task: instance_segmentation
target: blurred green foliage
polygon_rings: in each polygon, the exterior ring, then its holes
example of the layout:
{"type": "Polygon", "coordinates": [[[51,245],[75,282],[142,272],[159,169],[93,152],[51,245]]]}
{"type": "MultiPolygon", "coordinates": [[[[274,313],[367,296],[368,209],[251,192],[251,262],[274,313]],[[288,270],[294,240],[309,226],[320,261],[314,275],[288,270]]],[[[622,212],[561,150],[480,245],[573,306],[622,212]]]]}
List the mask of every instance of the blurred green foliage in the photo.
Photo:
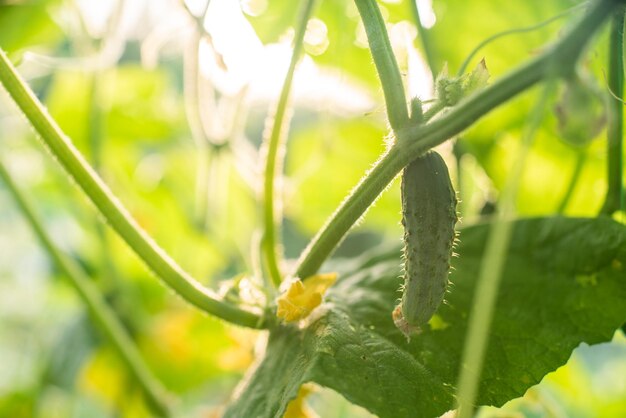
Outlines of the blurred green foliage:
{"type": "MultiPolygon", "coordinates": [[[[18,0],[0,2],[0,46],[9,52],[58,123],[100,173],[137,220],[178,262],[203,283],[217,288],[239,273],[258,278],[259,184],[259,150],[266,111],[279,88],[262,78],[274,96],[251,92],[248,101],[220,91],[218,82],[204,72],[209,84],[215,80],[218,120],[229,119],[223,108],[233,107],[244,119],[230,131],[230,148],[197,147],[186,118],[183,54],[193,25],[176,2],[105,2],[126,17],[97,36],[89,25],[89,6],[72,1],[18,0]],[[96,55],[106,39],[119,37],[123,53],[106,56],[96,68],[79,59],[96,55]],[[158,51],[155,67],[141,60],[152,47],[158,51]],[[27,52],[60,58],[53,62],[27,52]],[[201,170],[207,160],[212,168],[201,170]]],[[[0,148],[20,186],[32,196],[58,246],[84,266],[100,287],[137,342],[148,363],[167,388],[179,395],[181,416],[217,416],[254,357],[257,333],[227,326],[192,310],[153,278],[116,236],[103,226],[94,211],[50,159],[2,90],[0,94],[0,148]]],[[[139,417],[151,415],[118,359],[93,326],[77,298],[37,244],[13,203],[0,185],[0,417],[139,417]]],[[[285,166],[285,253],[294,258],[385,148],[386,134],[382,94],[354,4],[339,0],[322,0],[315,15],[325,25],[327,46],[319,53],[323,40],[309,46],[306,62],[317,70],[296,75],[294,110],[285,166]],[[361,103],[350,103],[350,95],[367,98],[361,103]],[[321,88],[330,78],[333,88],[321,88]]],[[[614,343],[577,349],[568,365],[547,376],[542,383],[500,410],[484,409],[480,417],[613,417],[626,415],[626,354],[624,336],[617,332],[614,343]]],[[[532,90],[489,114],[459,139],[465,153],[461,171],[463,222],[468,225],[478,221],[485,204],[498,198],[537,92],[532,90]]],[[[428,31],[439,70],[446,61],[453,73],[471,49],[483,39],[502,30],[534,24],[575,5],[571,0],[501,2],[442,0],[432,4],[437,21],[428,31]]],[[[554,215],[567,189],[579,151],[559,139],[557,117],[547,112],[526,165],[518,200],[520,215],[554,215]]],[[[401,238],[399,189],[396,183],[382,196],[337,253],[352,256],[384,241],[396,242],[401,238]]],[[[601,205],[606,188],[605,171],[606,158],[603,131],[584,149],[585,164],[564,214],[594,217],[601,205]]],[[[487,46],[476,59],[484,57],[493,79],[529,57],[561,32],[568,18],[530,33],[506,37],[487,46]]],[[[242,1],[259,7],[247,18],[263,45],[288,40],[297,16],[297,1],[242,1]]],[[[324,418],[370,416],[335,394],[324,390],[311,396],[310,402],[324,418]]],[[[379,2],[392,34],[414,24],[407,0],[379,2]]],[[[580,64],[604,86],[602,71],[606,64],[604,34],[580,64]]],[[[399,56],[421,47],[419,38],[397,35],[399,56]]],[[[441,148],[453,168],[451,146],[441,148]]],[[[408,75],[407,58],[400,59],[401,71],[408,75]]],[[[451,170],[458,186],[460,173],[451,170]]]]}

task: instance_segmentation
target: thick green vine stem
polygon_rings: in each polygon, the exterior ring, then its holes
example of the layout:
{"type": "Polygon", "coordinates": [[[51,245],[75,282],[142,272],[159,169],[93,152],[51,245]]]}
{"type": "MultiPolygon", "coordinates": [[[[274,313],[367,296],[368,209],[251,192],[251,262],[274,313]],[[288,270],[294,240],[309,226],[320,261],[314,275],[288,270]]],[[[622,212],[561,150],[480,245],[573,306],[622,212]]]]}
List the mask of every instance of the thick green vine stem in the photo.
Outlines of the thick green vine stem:
{"type": "Polygon", "coordinates": [[[282,200],[275,191],[275,181],[277,172],[281,172],[284,152],[284,143],[288,127],[288,122],[285,117],[292,84],[296,66],[302,53],[304,37],[308,22],[312,14],[316,0],[308,0],[303,4],[294,40],[293,50],[289,66],[273,116],[269,118],[273,123],[269,134],[264,145],[265,157],[263,217],[264,223],[264,232],[261,244],[264,264],[273,284],[278,287],[282,280],[279,264],[280,243],[280,217],[276,212],[276,203],[282,200]]]}
{"type": "Polygon", "coordinates": [[[254,328],[262,328],[266,326],[263,319],[258,315],[221,300],[212,292],[196,281],[170,258],[136,222],[94,170],[89,165],[45,109],[15,69],[4,51],[0,48],[0,81],[34,128],[52,154],[93,203],[111,226],[158,277],[184,299],[193,305],[215,316],[238,325],[254,328]]]}
{"type": "Polygon", "coordinates": [[[396,131],[397,140],[353,190],[309,244],[302,254],[296,268],[296,276],[307,277],[317,272],[321,266],[351,227],[364,213],[404,166],[431,148],[460,133],[490,111],[543,79],[569,75],[572,72],[589,39],[607,18],[626,2],[623,0],[600,0],[591,4],[587,13],[563,38],[549,47],[540,55],[519,67],[484,89],[480,90],[461,101],[458,105],[424,125],[409,125],[396,131]]]}
{"type": "Polygon", "coordinates": [[[622,181],[624,120],[623,115],[622,101],[624,96],[624,63],[622,55],[624,44],[624,13],[619,13],[614,16],[612,23],[609,45],[608,88],[616,97],[608,96],[607,147],[608,164],[607,168],[608,189],[601,213],[609,215],[620,209],[624,209],[622,205],[624,201],[622,181]]]}
{"type": "Polygon", "coordinates": [[[170,417],[169,395],[161,384],[150,371],[137,348],[116,315],[109,307],[101,296],[98,289],[80,267],[69,258],[60,252],[52,241],[39,218],[33,209],[31,204],[18,188],[2,162],[0,160],[0,177],[31,226],[35,234],[49,255],[60,270],[68,279],[88,309],[94,321],[98,323],[104,333],[119,354],[131,374],[136,380],[143,391],[150,406],[155,413],[163,417],[170,417]]]}
{"type": "Polygon", "coordinates": [[[408,112],[403,83],[397,62],[390,43],[383,18],[375,0],[354,0],[358,9],[365,28],[371,53],[380,79],[386,104],[389,123],[391,128],[395,131],[405,126],[408,121],[408,112]]]}

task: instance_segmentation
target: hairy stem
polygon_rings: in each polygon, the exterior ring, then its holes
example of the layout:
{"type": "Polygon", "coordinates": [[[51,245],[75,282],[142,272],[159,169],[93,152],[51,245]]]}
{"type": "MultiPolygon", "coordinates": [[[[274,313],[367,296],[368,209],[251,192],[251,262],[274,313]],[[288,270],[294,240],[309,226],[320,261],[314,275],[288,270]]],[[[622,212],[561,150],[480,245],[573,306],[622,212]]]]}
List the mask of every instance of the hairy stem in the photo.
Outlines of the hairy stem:
{"type": "Polygon", "coordinates": [[[392,147],[376,164],[368,174],[353,190],[338,209],[311,242],[302,255],[295,273],[296,277],[306,278],[316,273],[324,261],[328,257],[343,238],[345,234],[360,217],[364,215],[367,210],[380,194],[408,162],[405,154],[400,153],[397,147],[392,147]]]}
{"type": "Polygon", "coordinates": [[[444,102],[440,100],[436,100],[428,109],[424,114],[423,119],[426,123],[430,120],[445,108],[446,106],[444,102]]]}
{"type": "Polygon", "coordinates": [[[608,101],[607,142],[607,153],[608,161],[607,170],[608,188],[604,204],[601,210],[602,214],[610,215],[622,207],[623,198],[622,175],[622,161],[624,125],[622,103],[624,95],[624,64],[622,55],[624,38],[624,12],[615,14],[612,23],[609,45],[608,88],[616,97],[609,96],[608,101]]]}
{"type": "Polygon", "coordinates": [[[280,218],[276,206],[280,206],[281,199],[279,194],[275,193],[276,177],[282,176],[282,168],[284,156],[284,143],[288,128],[288,118],[285,117],[288,105],[295,69],[303,50],[303,42],[308,22],[313,12],[315,0],[308,0],[303,4],[294,40],[293,50],[289,66],[273,116],[267,119],[273,121],[269,136],[264,144],[266,156],[264,178],[264,194],[263,211],[264,231],[261,248],[265,266],[273,284],[278,287],[282,280],[279,264],[279,257],[278,252],[282,252],[280,244],[280,218]]]}
{"type": "Polygon", "coordinates": [[[360,182],[353,190],[309,244],[301,256],[296,269],[297,277],[308,277],[316,272],[355,222],[359,219],[404,166],[431,148],[460,133],[490,111],[543,79],[567,75],[571,73],[591,36],[617,7],[625,2],[622,0],[601,0],[592,4],[588,12],[568,34],[537,57],[522,65],[486,88],[473,94],[445,113],[425,125],[406,126],[396,132],[397,139],[392,148],[360,182]]]}
{"type": "MultiPolygon", "coordinates": [[[[103,160],[104,134],[104,117],[102,86],[102,72],[98,69],[89,74],[89,87],[87,139],[91,156],[91,160],[92,166],[96,172],[101,172],[103,160]]],[[[98,219],[93,219],[93,227],[96,232],[100,246],[100,270],[104,278],[106,278],[106,285],[115,288],[118,286],[119,276],[115,267],[112,261],[112,256],[109,245],[109,241],[106,228],[98,219]]]]}
{"type": "Polygon", "coordinates": [[[98,289],[80,267],[71,259],[59,251],[45,230],[43,224],[33,209],[31,204],[18,188],[1,161],[0,162],[0,177],[32,228],[41,243],[61,272],[66,276],[89,311],[94,321],[99,325],[109,341],[115,348],[132,376],[136,379],[153,411],[160,416],[167,417],[171,415],[169,409],[169,395],[149,369],[136,346],[122,324],[113,311],[105,302],[98,289]]]}
{"type": "Polygon", "coordinates": [[[215,294],[201,285],[171,259],[137,223],[98,175],[90,166],[49,114],[14,68],[4,51],[0,48],[0,81],[34,128],[52,154],[92,202],[112,227],[129,246],[164,283],[191,304],[211,314],[235,324],[255,328],[261,328],[265,325],[259,315],[220,300],[215,294]]]}
{"type": "Polygon", "coordinates": [[[408,121],[408,109],[401,75],[388,36],[384,20],[375,0],[354,0],[358,9],[365,28],[371,53],[377,70],[382,87],[386,105],[388,118],[391,128],[395,131],[406,125],[408,121]]]}

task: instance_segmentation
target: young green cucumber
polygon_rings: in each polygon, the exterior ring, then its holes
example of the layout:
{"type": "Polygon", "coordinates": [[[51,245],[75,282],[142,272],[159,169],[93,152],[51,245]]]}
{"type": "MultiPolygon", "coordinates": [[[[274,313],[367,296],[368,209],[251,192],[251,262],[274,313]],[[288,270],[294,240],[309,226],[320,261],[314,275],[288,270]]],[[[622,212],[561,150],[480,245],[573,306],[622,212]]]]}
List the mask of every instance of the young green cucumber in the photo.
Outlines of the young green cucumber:
{"type": "Polygon", "coordinates": [[[401,189],[402,197],[402,224],[404,228],[404,244],[405,278],[401,303],[393,312],[393,318],[396,326],[408,336],[418,332],[422,326],[428,322],[442,302],[448,285],[448,278],[453,247],[456,238],[455,225],[458,219],[456,210],[457,198],[451,183],[447,167],[442,157],[437,152],[429,152],[406,166],[403,172],[401,189]]]}

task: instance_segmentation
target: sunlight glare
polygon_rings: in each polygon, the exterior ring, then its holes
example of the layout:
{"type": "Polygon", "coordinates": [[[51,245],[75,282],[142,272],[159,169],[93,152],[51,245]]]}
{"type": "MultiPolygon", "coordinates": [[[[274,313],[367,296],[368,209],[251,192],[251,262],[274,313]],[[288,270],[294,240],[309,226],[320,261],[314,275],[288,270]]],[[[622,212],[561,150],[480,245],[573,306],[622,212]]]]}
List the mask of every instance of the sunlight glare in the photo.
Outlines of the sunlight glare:
{"type": "Polygon", "coordinates": [[[436,16],[433,9],[432,4],[432,0],[414,0],[417,2],[417,6],[419,11],[421,24],[424,28],[429,29],[433,27],[436,22],[436,16]]]}
{"type": "Polygon", "coordinates": [[[221,92],[228,95],[235,95],[248,84],[258,70],[263,53],[263,45],[250,24],[244,16],[239,3],[231,0],[212,0],[204,24],[206,29],[211,35],[215,51],[222,56],[226,69],[221,68],[213,58],[208,44],[202,44],[200,52],[201,71],[209,76],[221,92]]]}

